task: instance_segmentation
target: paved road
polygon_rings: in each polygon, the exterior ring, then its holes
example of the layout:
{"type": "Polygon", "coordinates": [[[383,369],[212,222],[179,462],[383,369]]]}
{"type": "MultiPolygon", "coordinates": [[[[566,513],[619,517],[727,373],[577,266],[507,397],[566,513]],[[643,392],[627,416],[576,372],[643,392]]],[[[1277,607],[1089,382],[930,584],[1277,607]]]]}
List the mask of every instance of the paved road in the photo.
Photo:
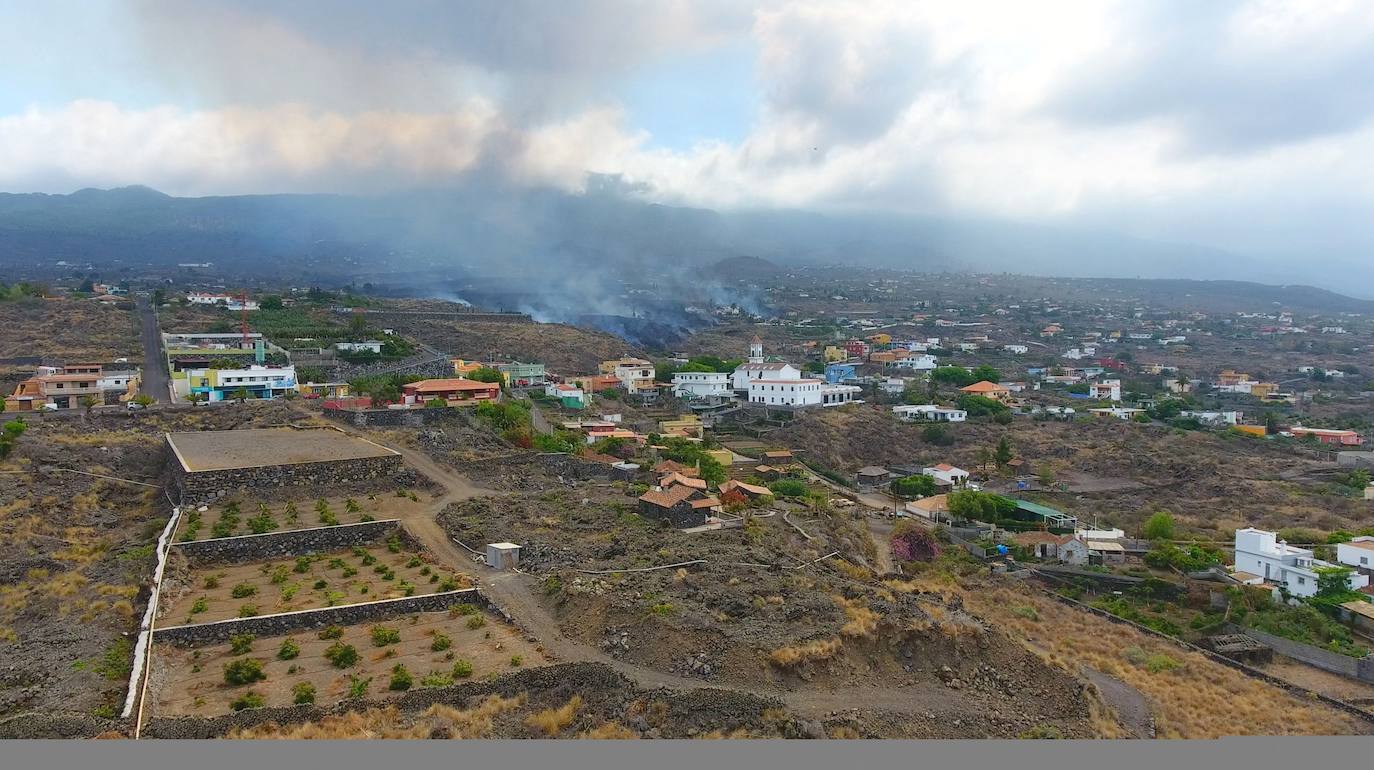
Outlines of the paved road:
{"type": "Polygon", "coordinates": [[[155,310],[146,295],[141,295],[136,299],[141,325],[140,337],[144,352],[140,389],[140,393],[151,397],[160,403],[168,403],[170,399],[170,381],[161,347],[160,330],[155,310]]]}

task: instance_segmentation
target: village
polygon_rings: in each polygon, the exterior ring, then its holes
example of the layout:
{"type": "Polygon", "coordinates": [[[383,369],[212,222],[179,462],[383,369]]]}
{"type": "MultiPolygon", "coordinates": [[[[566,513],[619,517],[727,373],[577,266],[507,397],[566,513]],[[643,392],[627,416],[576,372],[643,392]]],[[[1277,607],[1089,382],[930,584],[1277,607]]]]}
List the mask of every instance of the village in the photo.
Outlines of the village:
{"type": "MultiPolygon", "coordinates": [[[[837,702],[807,706],[809,682],[867,688],[890,665],[922,693],[925,668],[861,651],[914,606],[883,594],[957,575],[959,604],[945,597],[917,614],[987,625],[1020,638],[1032,617],[1065,611],[1129,626],[1134,646],[1093,669],[1135,693],[1111,703],[1115,727],[1089,726],[1078,702],[1063,721],[1036,711],[1023,723],[990,723],[966,671],[943,651],[935,685],[967,694],[970,730],[1012,736],[1037,730],[1185,735],[1158,684],[1178,667],[1221,666],[1281,699],[1298,692],[1374,728],[1374,453],[1365,449],[1370,379],[1361,369],[1374,333],[1367,316],[1276,311],[1187,311],[1080,300],[927,300],[893,314],[887,277],[815,298],[808,282],[765,315],[718,307],[719,322],[669,352],[588,336],[556,357],[504,354],[502,338],[545,326],[511,313],[456,309],[431,317],[339,291],[128,293],[97,285],[42,304],[97,303],[129,316],[144,348],[68,358],[57,349],[6,358],[6,455],[36,474],[28,453],[48,430],[151,431],[170,459],[140,482],[167,487],[175,513],[153,552],[157,564],[122,707],[107,716],[170,738],[192,716],[212,735],[246,711],[383,699],[577,661],[601,661],[642,684],[739,687],[781,699],[802,723],[764,725],[762,700],[744,726],[721,721],[699,728],[930,736],[938,729],[853,720],[837,702]],[[809,589],[789,577],[751,610],[711,609],[696,585],[722,559],[764,573],[808,575],[809,589]],[[1184,473],[1192,482],[1161,483],[1144,472],[1147,462],[1219,464],[1230,469],[1184,473]],[[488,344],[455,349],[429,320],[483,327],[488,344]],[[785,630],[790,600],[810,609],[808,631],[785,630]],[[1248,510],[1212,501],[1243,489],[1256,504],[1248,510]],[[1001,606],[987,599],[1006,589],[1036,597],[1001,606]],[[1281,369],[1253,348],[1283,349],[1281,369]],[[1332,341],[1289,350],[1290,339],[1332,341]],[[630,624],[647,612],[657,631],[630,624]],[[1121,718],[1145,702],[1146,718],[1121,718]]],[[[531,697],[553,711],[571,702],[566,691],[531,697]]],[[[585,731],[617,721],[606,712],[577,722],[585,731]]],[[[641,733],[678,734],[660,725],[632,728],[641,733]]]]}

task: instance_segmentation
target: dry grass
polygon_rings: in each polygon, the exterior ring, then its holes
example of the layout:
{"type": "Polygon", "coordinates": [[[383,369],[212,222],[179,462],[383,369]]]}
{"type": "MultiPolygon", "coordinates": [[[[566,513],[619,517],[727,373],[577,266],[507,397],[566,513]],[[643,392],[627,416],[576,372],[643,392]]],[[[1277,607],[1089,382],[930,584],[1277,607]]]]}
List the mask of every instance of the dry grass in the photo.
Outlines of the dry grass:
{"type": "Polygon", "coordinates": [[[552,737],[559,734],[562,730],[572,723],[583,703],[581,695],[573,695],[569,701],[560,707],[542,710],[526,718],[526,724],[533,729],[541,730],[544,734],[552,737]]]}
{"type": "Polygon", "coordinates": [[[614,740],[629,740],[638,739],[638,734],[617,722],[607,722],[595,728],[580,733],[577,737],[581,739],[614,740]]]}
{"type": "Polygon", "coordinates": [[[489,732],[494,718],[524,706],[526,697],[523,693],[512,698],[490,695],[473,708],[461,709],[436,703],[414,719],[403,716],[394,705],[326,717],[318,722],[284,727],[273,723],[232,731],[225,737],[233,739],[322,740],[357,739],[423,739],[444,735],[457,739],[486,737],[489,732]]]}
{"type": "Polygon", "coordinates": [[[781,668],[792,668],[806,664],[827,660],[839,652],[843,645],[841,639],[837,638],[818,640],[801,645],[785,647],[773,651],[769,657],[770,663],[781,668]]]}
{"type": "Polygon", "coordinates": [[[965,592],[964,601],[973,612],[999,624],[1050,663],[1073,673],[1082,664],[1119,679],[1143,693],[1152,703],[1159,737],[1169,738],[1211,739],[1231,735],[1345,734],[1362,732],[1362,726],[1341,712],[1298,697],[1153,636],[1072,608],[1038,593],[998,586],[965,592]],[[1151,671],[1149,666],[1131,662],[1149,656],[1166,655],[1180,663],[1176,669],[1151,671]],[[1038,621],[1015,611],[1017,607],[1034,606],[1038,621]]]}
{"type": "Polygon", "coordinates": [[[882,616],[868,607],[859,599],[847,600],[842,597],[834,597],[837,604],[842,608],[846,615],[847,621],[841,628],[840,632],[842,636],[853,639],[868,638],[875,634],[882,616]]]}

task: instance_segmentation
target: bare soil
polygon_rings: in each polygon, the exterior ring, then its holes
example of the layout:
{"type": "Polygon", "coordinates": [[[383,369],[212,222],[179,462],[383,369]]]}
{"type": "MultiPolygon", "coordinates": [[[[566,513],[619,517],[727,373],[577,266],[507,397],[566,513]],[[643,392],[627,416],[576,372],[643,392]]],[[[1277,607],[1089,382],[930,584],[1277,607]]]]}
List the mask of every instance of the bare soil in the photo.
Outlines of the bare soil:
{"type": "Polygon", "coordinates": [[[214,524],[224,518],[226,506],[237,499],[240,511],[238,524],[227,530],[225,536],[239,536],[253,534],[248,519],[263,515],[261,506],[265,505],[273,525],[271,532],[293,531],[330,525],[316,508],[322,498],[339,525],[358,523],[364,521],[404,518],[425,510],[433,503],[434,495],[426,490],[409,490],[419,499],[388,493],[359,495],[355,497],[336,496],[324,498],[291,497],[274,499],[271,503],[260,502],[249,496],[221,501],[198,509],[199,524],[194,524],[189,512],[179,521],[175,537],[176,542],[211,539],[214,524]],[[350,500],[357,507],[357,511],[349,510],[350,500]]]}
{"type": "Polygon", "coordinates": [[[103,302],[81,299],[55,299],[0,302],[0,358],[39,356],[65,362],[108,361],[125,356],[132,361],[142,360],[138,320],[131,301],[126,308],[113,307],[103,302]]]}
{"type": "Polygon", "coordinates": [[[188,649],[159,644],[155,649],[152,690],[153,716],[199,715],[206,716],[228,712],[233,701],[249,691],[262,695],[266,707],[293,705],[293,687],[303,681],[315,686],[317,704],[326,705],[354,697],[350,684],[356,680],[370,680],[361,697],[381,700],[402,693],[388,689],[393,666],[403,665],[413,678],[413,688],[425,687],[420,680],[431,673],[451,676],[455,661],[468,661],[473,679],[500,675],[524,666],[541,666],[546,662],[537,648],[492,613],[479,611],[468,615],[445,611],[418,614],[343,628],[339,643],[353,646],[359,653],[359,663],[346,669],[335,668],[323,654],[337,640],[323,640],[313,631],[254,639],[250,652],[235,656],[228,643],[188,649]],[[261,659],[266,680],[248,685],[229,685],[224,682],[223,666],[239,658],[261,659]],[[372,629],[378,626],[397,630],[401,641],[380,647],[372,640],[372,629]],[[288,638],[299,646],[299,656],[285,661],[277,657],[282,644],[288,638]],[[436,633],[448,637],[452,643],[446,650],[433,651],[436,633]],[[482,626],[471,628],[472,618],[483,618],[482,626]],[[518,656],[519,667],[511,663],[518,656]]]}

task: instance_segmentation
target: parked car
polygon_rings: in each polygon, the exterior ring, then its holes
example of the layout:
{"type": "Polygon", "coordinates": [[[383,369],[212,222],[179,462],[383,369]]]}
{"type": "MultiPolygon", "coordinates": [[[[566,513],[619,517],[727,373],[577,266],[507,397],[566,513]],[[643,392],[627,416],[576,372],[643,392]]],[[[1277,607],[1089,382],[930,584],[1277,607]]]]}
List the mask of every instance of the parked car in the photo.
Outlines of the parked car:
{"type": "Polygon", "coordinates": [[[132,401],[126,403],[126,408],[131,411],[141,410],[145,408],[143,404],[132,401]]]}

